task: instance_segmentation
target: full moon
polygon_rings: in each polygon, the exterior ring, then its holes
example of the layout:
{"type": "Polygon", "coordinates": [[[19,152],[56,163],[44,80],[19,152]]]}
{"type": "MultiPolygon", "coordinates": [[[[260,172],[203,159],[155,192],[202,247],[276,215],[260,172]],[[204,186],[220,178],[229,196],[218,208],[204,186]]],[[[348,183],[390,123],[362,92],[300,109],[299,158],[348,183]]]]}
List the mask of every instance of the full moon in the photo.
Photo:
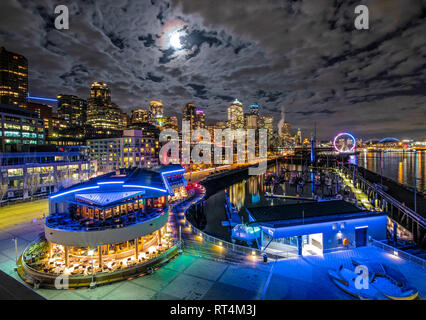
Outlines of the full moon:
{"type": "Polygon", "coordinates": [[[182,44],[180,40],[181,34],[178,32],[176,31],[172,33],[170,37],[170,44],[173,48],[178,49],[180,49],[182,46],[182,44]]]}

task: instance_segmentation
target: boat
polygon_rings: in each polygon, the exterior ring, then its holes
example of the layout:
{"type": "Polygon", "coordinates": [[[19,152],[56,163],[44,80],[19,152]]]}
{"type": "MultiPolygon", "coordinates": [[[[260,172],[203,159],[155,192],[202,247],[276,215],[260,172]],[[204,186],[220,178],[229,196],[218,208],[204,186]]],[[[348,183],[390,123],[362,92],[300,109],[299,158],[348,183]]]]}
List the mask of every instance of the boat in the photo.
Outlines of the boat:
{"type": "Polygon", "coordinates": [[[313,201],[317,201],[313,198],[304,197],[297,195],[295,196],[281,195],[269,192],[266,192],[265,195],[268,198],[274,198],[289,199],[300,200],[313,201]]]}
{"type": "Polygon", "coordinates": [[[378,292],[377,289],[369,285],[367,289],[362,288],[358,289],[355,284],[356,279],[359,275],[353,271],[343,267],[342,264],[338,270],[329,269],[328,273],[333,283],[339,288],[345,292],[359,299],[364,300],[387,300],[387,298],[378,292]]]}
{"type": "Polygon", "coordinates": [[[379,263],[365,259],[352,259],[352,264],[355,266],[362,265],[366,266],[369,271],[370,281],[370,285],[373,287],[383,295],[389,299],[394,300],[412,300],[418,298],[418,290],[415,288],[408,285],[408,282],[403,274],[397,269],[387,264],[379,263]]]}

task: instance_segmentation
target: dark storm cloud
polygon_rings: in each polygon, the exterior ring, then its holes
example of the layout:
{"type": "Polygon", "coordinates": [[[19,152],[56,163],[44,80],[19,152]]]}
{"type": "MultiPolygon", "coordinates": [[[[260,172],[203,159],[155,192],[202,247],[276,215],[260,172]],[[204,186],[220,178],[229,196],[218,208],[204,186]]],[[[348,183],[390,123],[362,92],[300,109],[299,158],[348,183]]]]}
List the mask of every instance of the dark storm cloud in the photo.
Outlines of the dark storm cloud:
{"type": "Polygon", "coordinates": [[[285,113],[286,119],[309,135],[316,120],[318,133],[322,137],[329,137],[341,130],[350,130],[360,136],[425,136],[425,94],[426,39],[424,32],[426,25],[426,1],[414,0],[365,1],[370,10],[370,31],[358,31],[353,28],[354,8],[360,1],[337,1],[231,0],[209,1],[173,0],[131,1],[59,1],[1,0],[0,5],[0,43],[10,50],[24,54],[29,59],[30,90],[32,94],[54,96],[60,92],[87,97],[91,81],[105,81],[110,85],[114,101],[127,111],[134,107],[146,107],[151,99],[162,99],[168,115],[179,115],[185,103],[192,102],[207,111],[207,119],[225,120],[228,103],[237,97],[246,106],[258,102],[263,113],[272,115],[277,123],[285,113]],[[54,30],[54,7],[58,4],[68,5],[70,10],[70,30],[54,30]],[[180,30],[182,50],[171,48],[168,38],[172,32],[180,30]]]}

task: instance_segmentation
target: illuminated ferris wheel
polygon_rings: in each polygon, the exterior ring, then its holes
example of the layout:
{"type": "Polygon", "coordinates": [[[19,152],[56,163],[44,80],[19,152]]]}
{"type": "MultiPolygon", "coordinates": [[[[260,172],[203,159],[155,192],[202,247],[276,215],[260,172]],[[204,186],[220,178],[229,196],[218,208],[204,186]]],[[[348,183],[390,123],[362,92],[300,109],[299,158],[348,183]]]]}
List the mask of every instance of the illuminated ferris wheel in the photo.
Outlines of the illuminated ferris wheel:
{"type": "Polygon", "coordinates": [[[334,149],[334,150],[340,153],[345,153],[352,152],[355,150],[356,146],[356,141],[355,137],[351,134],[346,132],[342,132],[335,136],[333,143],[334,149]]]}

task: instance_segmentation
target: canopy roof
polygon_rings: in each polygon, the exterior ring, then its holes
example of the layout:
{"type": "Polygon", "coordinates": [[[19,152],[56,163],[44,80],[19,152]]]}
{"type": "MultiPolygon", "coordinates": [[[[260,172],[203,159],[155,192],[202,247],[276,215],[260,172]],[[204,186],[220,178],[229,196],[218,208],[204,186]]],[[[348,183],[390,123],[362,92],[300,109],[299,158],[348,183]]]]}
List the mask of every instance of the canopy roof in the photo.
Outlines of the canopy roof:
{"type": "Polygon", "coordinates": [[[93,178],[86,182],[80,183],[55,193],[50,196],[50,200],[55,200],[61,198],[65,200],[76,200],[87,201],[102,206],[107,206],[126,199],[138,196],[142,196],[142,198],[155,198],[169,195],[173,195],[173,186],[177,184],[186,185],[186,181],[183,176],[185,169],[179,165],[170,165],[158,167],[154,169],[139,168],[123,169],[93,178]],[[171,184],[166,177],[171,175],[176,176],[171,184]]]}

